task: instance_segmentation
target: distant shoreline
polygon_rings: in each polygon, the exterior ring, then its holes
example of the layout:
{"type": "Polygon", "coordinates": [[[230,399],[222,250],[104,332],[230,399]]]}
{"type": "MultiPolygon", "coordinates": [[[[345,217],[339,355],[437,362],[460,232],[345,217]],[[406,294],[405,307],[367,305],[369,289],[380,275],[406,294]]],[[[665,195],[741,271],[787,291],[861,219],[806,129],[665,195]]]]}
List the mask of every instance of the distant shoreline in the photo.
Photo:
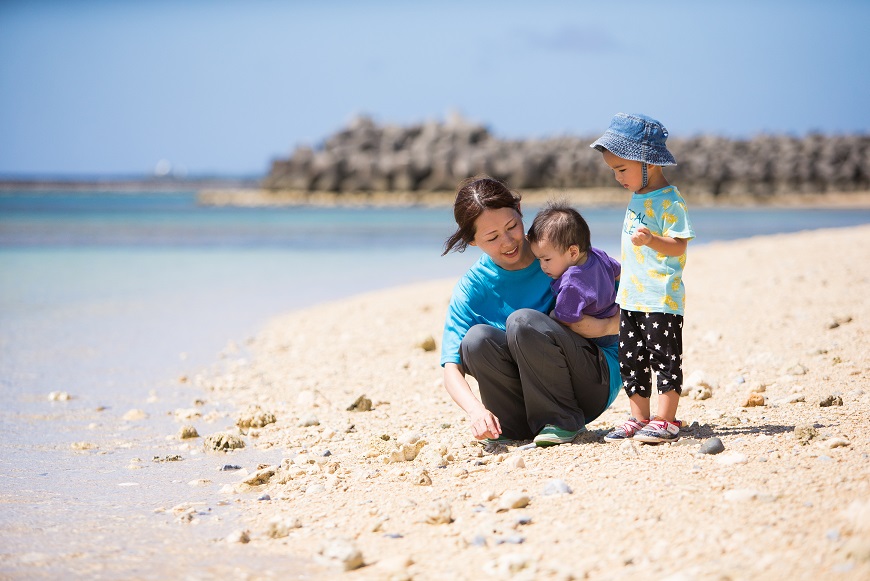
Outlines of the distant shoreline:
{"type": "Polygon", "coordinates": [[[105,192],[109,191],[128,192],[156,192],[189,191],[253,188],[258,187],[260,178],[235,178],[209,177],[180,179],[168,178],[134,178],[108,177],[104,179],[77,179],[53,178],[37,179],[0,179],[0,192],[19,191],[27,192],[66,191],[92,191],[105,192]]]}
{"type": "MultiPolygon", "coordinates": [[[[144,193],[195,192],[198,204],[206,206],[273,207],[312,206],[319,207],[448,207],[453,203],[455,191],[381,191],[347,192],[285,190],[268,190],[259,188],[259,178],[137,179],[108,178],[104,180],[44,179],[35,180],[19,179],[0,180],[0,193],[13,192],[35,193],[56,191],[144,193]]],[[[870,208],[870,191],[807,193],[782,194],[759,196],[724,196],[720,199],[708,194],[692,194],[691,187],[682,192],[690,205],[698,207],[798,207],[821,208],[870,208]]],[[[627,194],[615,186],[591,188],[576,188],[526,189],[520,190],[524,202],[531,205],[540,205],[551,199],[561,198],[572,204],[582,206],[615,207],[624,206],[627,201],[627,194]]]]}

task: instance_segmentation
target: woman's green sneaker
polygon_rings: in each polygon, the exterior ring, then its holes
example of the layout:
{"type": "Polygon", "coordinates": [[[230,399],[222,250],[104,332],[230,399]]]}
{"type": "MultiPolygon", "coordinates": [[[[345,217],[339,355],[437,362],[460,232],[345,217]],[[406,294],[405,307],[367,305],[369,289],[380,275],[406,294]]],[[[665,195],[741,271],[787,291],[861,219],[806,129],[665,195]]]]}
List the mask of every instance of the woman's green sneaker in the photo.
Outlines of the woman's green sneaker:
{"type": "Polygon", "coordinates": [[[534,443],[539,447],[546,447],[570,442],[576,437],[579,432],[575,431],[565,430],[553,425],[547,424],[534,439],[534,443]]]}

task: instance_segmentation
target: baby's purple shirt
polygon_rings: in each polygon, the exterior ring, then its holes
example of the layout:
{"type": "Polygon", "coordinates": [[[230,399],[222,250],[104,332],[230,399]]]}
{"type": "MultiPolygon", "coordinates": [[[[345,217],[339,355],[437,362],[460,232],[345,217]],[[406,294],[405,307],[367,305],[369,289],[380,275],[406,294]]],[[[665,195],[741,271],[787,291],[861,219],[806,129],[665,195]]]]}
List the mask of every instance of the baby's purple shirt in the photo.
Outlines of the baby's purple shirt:
{"type": "Polygon", "coordinates": [[[551,288],[556,297],[554,315],[557,320],[570,324],[579,321],[585,315],[597,318],[605,318],[615,315],[618,311],[615,279],[621,274],[621,265],[603,251],[595,248],[590,248],[586,262],[582,265],[569,267],[563,275],[551,282],[551,288]]]}

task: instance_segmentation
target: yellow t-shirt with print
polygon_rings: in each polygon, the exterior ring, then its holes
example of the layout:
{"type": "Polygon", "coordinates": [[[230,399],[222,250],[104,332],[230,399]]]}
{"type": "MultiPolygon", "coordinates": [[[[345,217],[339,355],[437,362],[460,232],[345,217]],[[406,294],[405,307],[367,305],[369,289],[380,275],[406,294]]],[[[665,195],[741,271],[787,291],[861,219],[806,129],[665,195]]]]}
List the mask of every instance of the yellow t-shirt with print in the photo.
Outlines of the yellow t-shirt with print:
{"type": "Polygon", "coordinates": [[[657,252],[646,246],[634,246],[630,238],[639,227],[647,227],[653,235],[692,240],[695,236],[688,214],[686,203],[675,186],[668,186],[645,194],[633,194],[626,211],[621,239],[621,252],[622,274],[617,301],[622,309],[631,311],[672,313],[683,315],[685,307],[685,291],[682,275],[686,262],[686,254],[677,257],[667,256],[657,252]]]}

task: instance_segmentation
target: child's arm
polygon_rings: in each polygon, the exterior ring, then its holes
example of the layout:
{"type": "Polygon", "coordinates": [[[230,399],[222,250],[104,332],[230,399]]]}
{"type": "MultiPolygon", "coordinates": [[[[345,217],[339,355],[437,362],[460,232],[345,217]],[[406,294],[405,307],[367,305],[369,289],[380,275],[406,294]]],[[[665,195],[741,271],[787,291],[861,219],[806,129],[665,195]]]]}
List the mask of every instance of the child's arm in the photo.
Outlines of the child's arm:
{"type": "Polygon", "coordinates": [[[563,323],[576,333],[587,338],[595,338],[610,335],[614,335],[619,333],[619,313],[609,318],[601,319],[589,316],[585,316],[577,322],[569,324],[563,323]]]}
{"type": "Polygon", "coordinates": [[[667,237],[652,234],[648,228],[644,227],[639,227],[631,237],[632,243],[636,246],[646,246],[659,253],[669,256],[682,256],[686,251],[688,239],[667,237]]]}

